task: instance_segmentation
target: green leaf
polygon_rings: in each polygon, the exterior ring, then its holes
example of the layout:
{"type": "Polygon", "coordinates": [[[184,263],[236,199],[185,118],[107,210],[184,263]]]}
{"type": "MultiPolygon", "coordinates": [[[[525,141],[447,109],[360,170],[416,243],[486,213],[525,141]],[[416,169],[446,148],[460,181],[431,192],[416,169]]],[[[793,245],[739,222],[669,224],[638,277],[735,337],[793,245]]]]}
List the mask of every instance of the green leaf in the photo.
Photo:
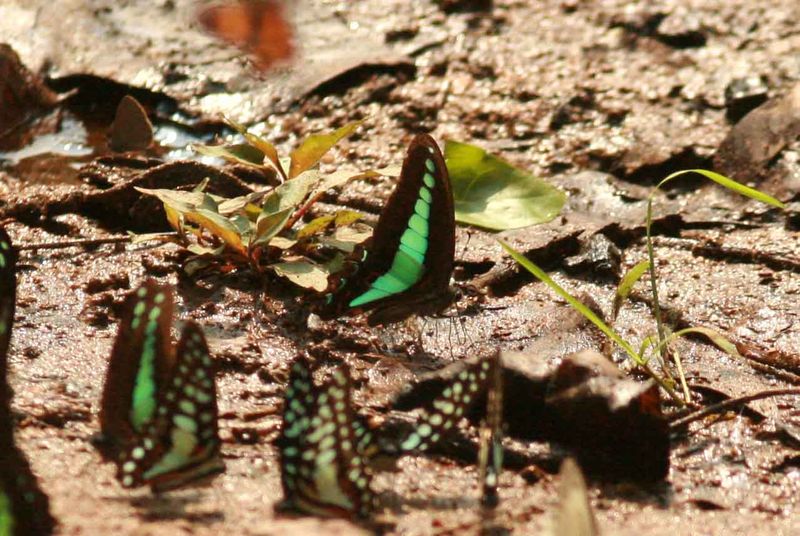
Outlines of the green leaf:
{"type": "Polygon", "coordinates": [[[565,194],[558,189],[473,145],[451,141],[447,141],[445,147],[446,160],[454,195],[456,221],[493,230],[502,230],[518,228],[549,221],[558,215],[566,199],[565,194]]]}
{"type": "Polygon", "coordinates": [[[734,357],[743,359],[735,344],[730,341],[720,333],[713,329],[705,327],[690,327],[674,332],[661,343],[656,349],[658,351],[662,350],[674,340],[692,334],[699,334],[704,336],[710,340],[713,344],[726,353],[734,357]]]}
{"type": "Polygon", "coordinates": [[[255,236],[251,243],[251,247],[268,244],[284,227],[294,211],[294,207],[290,207],[271,213],[262,213],[256,224],[255,236]]]}
{"type": "Polygon", "coordinates": [[[679,176],[691,173],[697,173],[729,189],[742,195],[775,207],[783,209],[785,204],[771,196],[760,191],[749,187],[715,172],[703,169],[688,169],[673,173],[661,181],[656,187],[658,189],[669,181],[679,176]]]}
{"type": "Polygon", "coordinates": [[[188,251],[198,256],[211,256],[213,257],[221,255],[224,251],[225,247],[226,246],[222,245],[216,248],[204,246],[197,244],[189,244],[186,248],[188,251]]]}
{"type": "Polygon", "coordinates": [[[544,283],[602,331],[607,336],[622,348],[638,364],[644,364],[641,356],[637,354],[630,344],[626,341],[602,320],[590,309],[571,295],[547,275],[548,274],[523,255],[514,249],[504,241],[498,240],[502,247],[520,264],[536,277],[544,283]]]}
{"type": "Polygon", "coordinates": [[[242,238],[237,227],[228,219],[218,214],[207,209],[201,209],[197,209],[188,211],[183,214],[184,219],[195,223],[201,226],[212,234],[220,239],[228,246],[232,249],[244,255],[246,251],[242,238]]]}
{"type": "Polygon", "coordinates": [[[328,286],[328,278],[329,272],[321,266],[304,259],[277,263],[269,266],[276,274],[289,280],[295,284],[304,288],[312,289],[318,292],[322,292],[326,290],[328,286]]]}
{"type": "Polygon", "coordinates": [[[329,227],[332,224],[337,227],[341,227],[350,225],[361,219],[363,215],[357,211],[347,210],[342,210],[335,213],[318,217],[309,222],[298,231],[296,235],[298,239],[308,237],[318,233],[329,227]]]}
{"type": "Polygon", "coordinates": [[[307,237],[322,231],[335,221],[335,215],[330,214],[318,217],[309,222],[305,225],[297,232],[296,236],[298,239],[307,237]]]}
{"type": "Polygon", "coordinates": [[[309,191],[321,181],[322,177],[317,171],[307,171],[275,188],[265,199],[262,208],[262,212],[266,212],[267,214],[274,213],[287,208],[298,208],[308,195],[309,191]]]}
{"type": "Polygon", "coordinates": [[[338,227],[350,225],[363,218],[363,214],[359,212],[347,209],[341,210],[336,213],[334,224],[338,227]]]}
{"type": "Polygon", "coordinates": [[[622,304],[629,295],[636,283],[647,271],[650,265],[649,261],[645,260],[638,263],[634,266],[624,275],[619,284],[617,290],[612,307],[612,318],[616,319],[622,304]]]}
{"type": "Polygon", "coordinates": [[[201,154],[208,156],[222,158],[229,161],[249,166],[263,166],[264,154],[256,148],[248,144],[240,144],[213,146],[200,145],[196,144],[191,146],[195,151],[201,154]]]}
{"type": "Polygon", "coordinates": [[[202,192],[192,192],[164,189],[150,189],[135,187],[136,190],[147,195],[151,195],[156,197],[166,205],[179,212],[185,212],[199,206],[203,203],[203,199],[206,194],[202,192]]]}
{"type": "Polygon", "coordinates": [[[202,192],[190,192],[162,189],[152,189],[136,188],[140,192],[157,197],[164,204],[170,223],[174,225],[173,220],[180,221],[179,215],[186,222],[190,222],[200,226],[218,238],[235,251],[244,254],[245,250],[242,238],[236,225],[223,216],[216,212],[217,205],[213,198],[202,192]]]}
{"type": "Polygon", "coordinates": [[[242,196],[220,200],[218,204],[218,212],[223,215],[231,215],[243,211],[248,214],[250,210],[249,204],[253,206],[257,214],[261,209],[254,204],[260,201],[263,197],[264,198],[267,192],[262,191],[258,191],[242,196]]]}
{"type": "Polygon", "coordinates": [[[317,164],[322,157],[337,143],[342,139],[352,134],[364,121],[360,120],[346,125],[329,134],[318,134],[312,135],[305,139],[298,148],[291,153],[291,161],[288,178],[292,179],[317,164]]]}
{"type": "Polygon", "coordinates": [[[297,244],[297,240],[295,240],[279,236],[274,236],[269,242],[269,246],[277,248],[283,250],[287,250],[291,248],[296,244],[297,244]]]}
{"type": "Polygon", "coordinates": [[[282,177],[286,177],[285,171],[281,164],[276,148],[267,140],[249,132],[247,128],[231,119],[226,117],[225,119],[227,123],[241,134],[253,148],[262,153],[262,156],[266,157],[272,164],[282,177]]]}

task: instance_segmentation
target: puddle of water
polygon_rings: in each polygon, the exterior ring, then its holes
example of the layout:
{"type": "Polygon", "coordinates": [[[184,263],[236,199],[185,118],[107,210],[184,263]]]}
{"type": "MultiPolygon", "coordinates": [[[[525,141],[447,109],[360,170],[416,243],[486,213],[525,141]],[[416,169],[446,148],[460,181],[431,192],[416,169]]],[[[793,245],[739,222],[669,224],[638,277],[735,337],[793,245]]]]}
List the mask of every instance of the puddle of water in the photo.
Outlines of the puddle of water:
{"type": "MultiPolygon", "coordinates": [[[[0,151],[0,169],[20,178],[27,183],[50,184],[81,184],[78,173],[81,166],[98,156],[110,153],[106,139],[107,125],[96,125],[83,120],[69,111],[65,111],[58,122],[57,129],[34,135],[29,143],[19,149],[0,151]]],[[[204,159],[190,148],[192,144],[209,142],[212,134],[197,135],[175,123],[154,124],[154,145],[147,151],[147,155],[159,157],[167,161],[182,159],[204,159]]]]}

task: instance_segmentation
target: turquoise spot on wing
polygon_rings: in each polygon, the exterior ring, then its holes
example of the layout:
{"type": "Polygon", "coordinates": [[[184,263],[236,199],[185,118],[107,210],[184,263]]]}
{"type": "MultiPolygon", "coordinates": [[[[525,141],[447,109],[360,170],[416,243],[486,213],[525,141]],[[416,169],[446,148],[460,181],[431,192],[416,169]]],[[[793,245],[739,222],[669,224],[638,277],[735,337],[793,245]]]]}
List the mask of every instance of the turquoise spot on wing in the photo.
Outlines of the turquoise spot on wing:
{"type": "Polygon", "coordinates": [[[350,302],[349,307],[357,307],[404,291],[411,287],[422,277],[423,269],[422,263],[401,248],[396,253],[390,270],[385,274],[377,278],[372,284],[370,289],[350,302]]]}
{"type": "Polygon", "coordinates": [[[418,199],[415,205],[415,213],[419,215],[425,219],[428,219],[430,215],[430,205],[422,199],[418,199]]]}
{"type": "Polygon", "coordinates": [[[390,272],[379,277],[372,283],[371,288],[391,294],[404,291],[408,287],[407,283],[395,276],[390,272]]]}
{"type": "Polygon", "coordinates": [[[424,200],[427,204],[431,204],[432,202],[432,194],[430,189],[426,187],[422,186],[420,190],[420,199],[424,200]]]}
{"type": "Polygon", "coordinates": [[[0,256],[0,268],[5,268],[6,264],[6,261],[5,256],[1,255],[0,256]]]}
{"type": "Polygon", "coordinates": [[[429,228],[428,221],[419,215],[415,213],[411,217],[409,221],[409,228],[413,230],[423,237],[428,237],[429,233],[429,228]]]}
{"type": "Polygon", "coordinates": [[[433,176],[427,173],[423,176],[423,180],[425,184],[428,188],[433,188],[435,184],[435,180],[433,176]]]}
{"type": "Polygon", "coordinates": [[[356,307],[390,296],[391,294],[386,292],[371,288],[371,289],[352,300],[349,304],[350,307],[356,307]]]}
{"type": "Polygon", "coordinates": [[[389,273],[406,283],[407,288],[411,286],[421,279],[423,272],[423,267],[421,263],[401,249],[396,253],[391,267],[389,273]]]}
{"type": "Polygon", "coordinates": [[[424,254],[417,251],[402,243],[399,248],[399,249],[404,252],[411,257],[420,264],[424,264],[425,258],[424,254]]]}
{"type": "Polygon", "coordinates": [[[428,159],[425,161],[425,165],[427,169],[431,172],[434,172],[435,168],[435,165],[432,159],[428,159]]]}
{"type": "Polygon", "coordinates": [[[146,423],[150,421],[155,411],[156,403],[155,369],[156,349],[156,339],[155,335],[158,325],[157,318],[160,311],[156,308],[150,312],[150,320],[146,327],[139,369],[137,373],[132,397],[131,418],[132,423],[137,431],[141,431],[146,423]],[[156,312],[155,319],[153,314],[154,310],[156,312]]]}
{"type": "Polygon", "coordinates": [[[423,255],[427,252],[428,241],[426,236],[421,235],[412,229],[406,229],[401,237],[401,243],[418,252],[423,255]]]}

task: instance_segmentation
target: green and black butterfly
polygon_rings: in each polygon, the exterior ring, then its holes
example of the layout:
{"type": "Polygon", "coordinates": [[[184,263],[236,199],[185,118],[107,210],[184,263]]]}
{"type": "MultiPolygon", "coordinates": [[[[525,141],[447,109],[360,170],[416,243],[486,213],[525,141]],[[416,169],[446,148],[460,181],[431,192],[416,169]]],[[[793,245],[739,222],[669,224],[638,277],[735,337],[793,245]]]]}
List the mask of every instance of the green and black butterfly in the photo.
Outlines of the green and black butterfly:
{"type": "Polygon", "coordinates": [[[36,479],[24,455],[17,449],[13,439],[13,424],[7,407],[0,409],[0,535],[17,536],[40,536],[52,534],[56,522],[50,515],[48,498],[40,489],[36,479]]]}
{"type": "Polygon", "coordinates": [[[455,246],[455,227],[453,195],[444,159],[436,143],[428,134],[416,135],[408,148],[397,187],[387,202],[375,229],[362,257],[331,277],[330,303],[320,311],[323,317],[332,317],[351,311],[372,309],[368,320],[371,325],[390,323],[402,320],[414,314],[427,315],[438,313],[453,302],[453,294],[450,288],[455,246]]]}
{"type": "Polygon", "coordinates": [[[13,426],[9,405],[11,392],[7,379],[7,353],[10,342],[15,305],[16,287],[16,276],[15,272],[16,254],[11,242],[4,229],[0,226],[0,535],[17,536],[33,536],[48,535],[52,533],[55,523],[49,512],[49,502],[47,497],[40,489],[27,461],[15,444],[13,426]]]}
{"type": "Polygon", "coordinates": [[[172,346],[170,328],[174,305],[171,291],[149,280],[127,298],[110,361],[101,404],[100,420],[102,440],[101,449],[104,455],[117,463],[117,476],[124,487],[131,487],[148,484],[156,491],[174,488],[196,479],[225,470],[219,454],[218,419],[214,364],[201,329],[191,321],[185,325],[176,351],[172,346]]]}
{"type": "Polygon", "coordinates": [[[492,383],[496,369],[499,368],[497,355],[485,357],[463,366],[445,385],[441,392],[422,413],[418,422],[414,429],[392,444],[383,443],[382,448],[387,451],[399,454],[427,451],[443,439],[458,423],[484,394],[492,383]]]}
{"type": "Polygon", "coordinates": [[[0,365],[2,369],[2,387],[3,391],[0,395],[0,405],[7,407],[11,393],[7,388],[6,378],[7,362],[7,353],[9,348],[16,301],[16,252],[7,233],[0,226],[0,365]]]}
{"type": "Polygon", "coordinates": [[[492,507],[497,504],[497,485],[502,466],[502,372],[499,355],[495,353],[466,364],[460,362],[457,366],[461,369],[446,381],[441,391],[422,412],[414,428],[398,438],[391,434],[380,434],[377,440],[382,452],[393,455],[413,454],[427,451],[445,439],[458,423],[485,394],[487,402],[487,415],[481,430],[481,448],[479,454],[479,465],[483,504],[492,507]]]}
{"type": "Polygon", "coordinates": [[[349,369],[344,364],[333,371],[332,378],[317,388],[312,379],[312,372],[306,359],[299,357],[291,366],[289,382],[285,393],[282,428],[278,443],[281,459],[281,478],[285,499],[282,506],[314,515],[367,517],[373,508],[374,500],[371,489],[371,473],[367,463],[371,435],[366,426],[361,423],[353,410],[349,369]]]}

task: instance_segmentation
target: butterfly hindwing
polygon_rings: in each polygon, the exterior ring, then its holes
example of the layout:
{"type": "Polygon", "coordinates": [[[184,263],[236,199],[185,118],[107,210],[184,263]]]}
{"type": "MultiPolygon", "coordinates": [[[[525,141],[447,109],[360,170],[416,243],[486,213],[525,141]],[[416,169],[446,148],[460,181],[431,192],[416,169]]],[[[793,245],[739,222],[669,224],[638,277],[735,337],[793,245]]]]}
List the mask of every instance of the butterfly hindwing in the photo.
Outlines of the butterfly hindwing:
{"type": "Polygon", "coordinates": [[[357,420],[352,404],[350,375],[346,366],[337,368],[328,382],[318,388],[314,385],[306,361],[301,357],[293,366],[285,402],[284,419],[280,442],[282,477],[287,506],[315,515],[336,516],[367,516],[372,508],[371,476],[366,455],[369,433],[357,420]]]}
{"type": "Polygon", "coordinates": [[[413,314],[431,314],[439,311],[453,301],[449,287],[455,247],[455,227],[453,195],[444,159],[436,143],[429,135],[422,134],[415,137],[408,149],[397,186],[385,206],[367,248],[366,255],[353,278],[341,285],[333,295],[329,309],[336,315],[348,310],[375,309],[368,319],[371,325],[401,320],[413,314]]]}
{"type": "Polygon", "coordinates": [[[284,495],[290,501],[297,491],[298,471],[303,437],[308,429],[314,408],[314,397],[311,371],[307,360],[300,355],[292,364],[288,383],[284,396],[284,403],[281,432],[278,442],[281,460],[281,477],[284,495]]]}
{"type": "Polygon", "coordinates": [[[100,407],[100,423],[104,444],[100,451],[109,458],[116,458],[122,449],[136,440],[155,416],[159,393],[171,374],[174,358],[171,346],[170,327],[174,306],[171,290],[152,281],[148,281],[127,297],[109,363],[100,407]]]}
{"type": "Polygon", "coordinates": [[[428,450],[442,439],[452,429],[456,427],[461,418],[465,416],[476,401],[488,387],[497,363],[496,357],[485,357],[469,365],[454,376],[446,385],[440,394],[433,401],[430,408],[424,411],[415,429],[400,440],[397,446],[398,452],[419,452],[428,450]]]}
{"type": "Polygon", "coordinates": [[[158,398],[157,416],[151,423],[142,438],[122,456],[118,464],[118,477],[125,488],[149,483],[155,490],[170,489],[199,478],[222,471],[224,467],[219,455],[218,414],[214,364],[201,328],[190,321],[185,327],[178,345],[174,372],[158,398]]]}

